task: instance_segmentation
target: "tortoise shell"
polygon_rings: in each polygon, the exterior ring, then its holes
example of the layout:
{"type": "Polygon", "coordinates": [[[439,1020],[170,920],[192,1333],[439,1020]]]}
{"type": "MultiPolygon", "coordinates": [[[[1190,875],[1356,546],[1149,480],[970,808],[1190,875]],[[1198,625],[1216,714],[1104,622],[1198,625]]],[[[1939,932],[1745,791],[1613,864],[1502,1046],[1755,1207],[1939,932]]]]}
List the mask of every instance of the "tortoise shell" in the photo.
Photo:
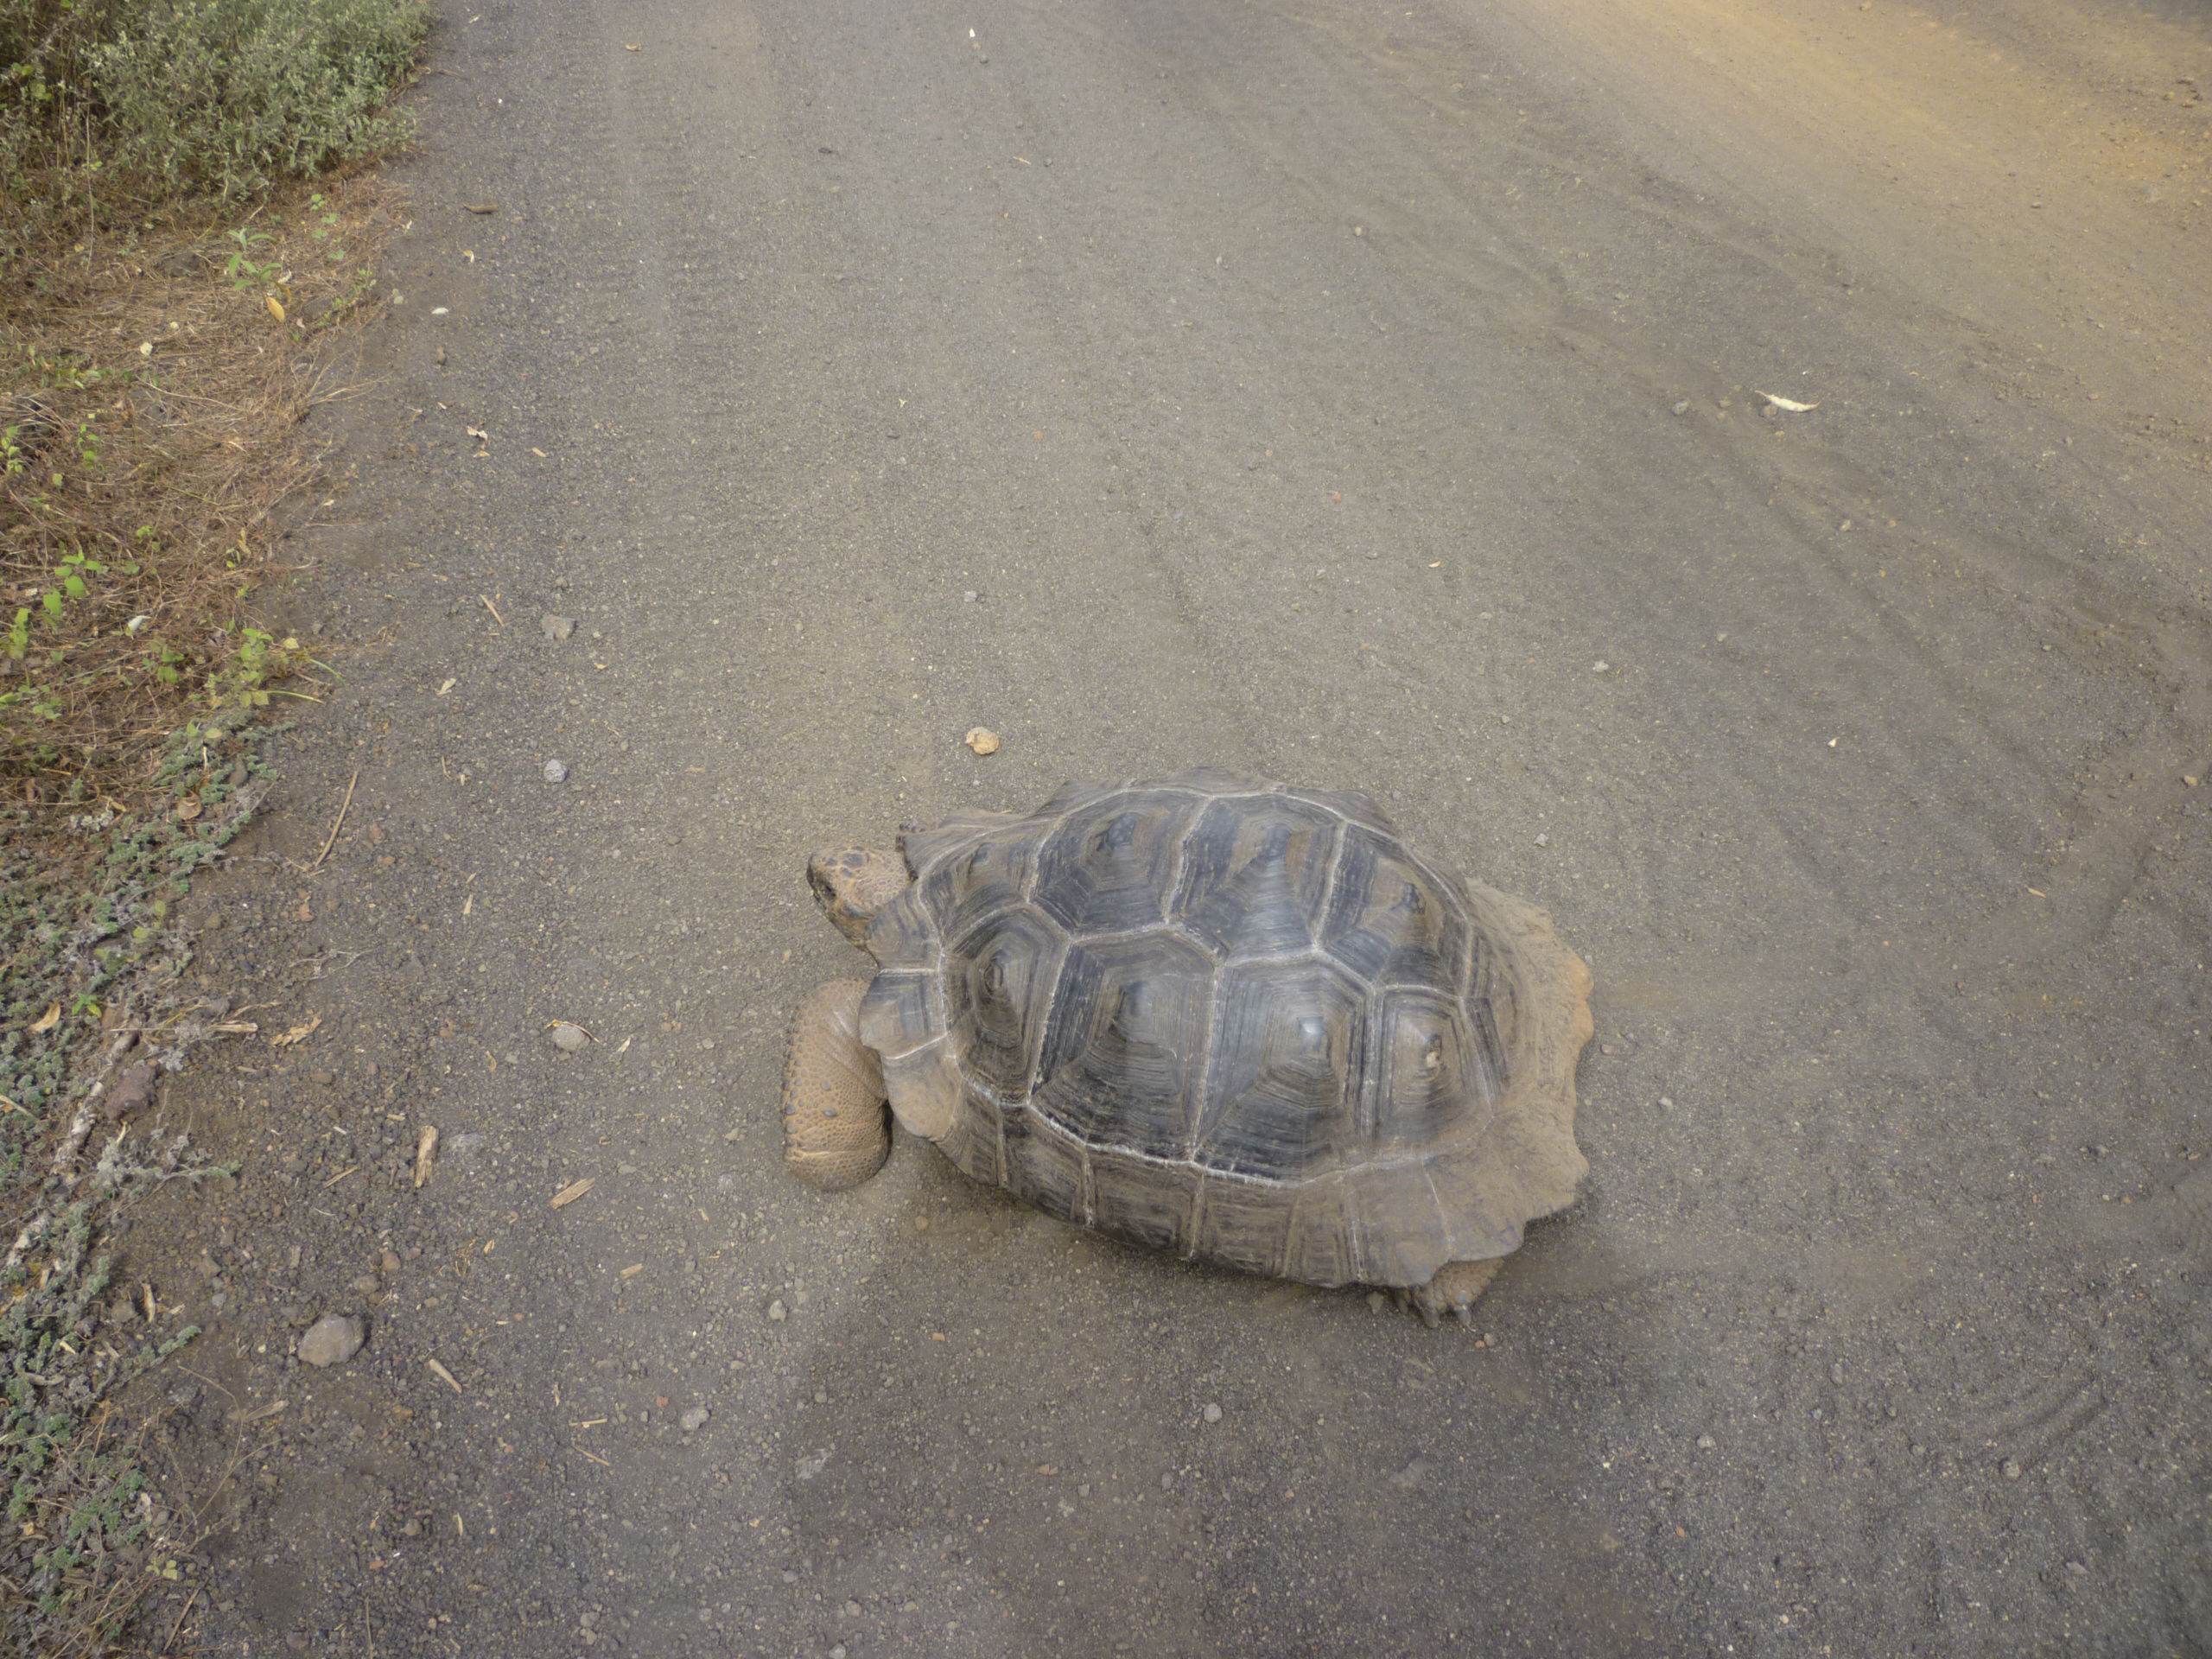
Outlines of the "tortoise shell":
{"type": "Polygon", "coordinates": [[[1030,816],[964,814],[900,840],[913,882],[874,918],[866,943],[880,966],[861,1007],[861,1039],[879,1054],[893,1113],[965,1171],[1062,1218],[1151,1246],[1311,1284],[1424,1285],[1446,1262],[1493,1259],[1518,1247],[1526,1221],[1567,1206],[1586,1166],[1572,1136],[1574,1061],[1590,1031],[1586,970],[1530,906],[1451,876],[1412,850],[1368,797],[1254,782],[1206,771],[1154,781],[1068,785],[1030,816]]]}

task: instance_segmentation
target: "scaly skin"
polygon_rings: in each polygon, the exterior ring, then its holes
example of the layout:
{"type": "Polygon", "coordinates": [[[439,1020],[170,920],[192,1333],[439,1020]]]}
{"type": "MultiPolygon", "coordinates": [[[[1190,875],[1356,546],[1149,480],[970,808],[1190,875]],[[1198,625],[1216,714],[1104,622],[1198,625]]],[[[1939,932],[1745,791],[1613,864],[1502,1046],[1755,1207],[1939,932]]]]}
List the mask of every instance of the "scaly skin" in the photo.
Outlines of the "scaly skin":
{"type": "Polygon", "coordinates": [[[875,1174],[889,1154],[891,1140],[882,1077],[875,1054],[859,1041],[858,1009],[869,982],[848,977],[824,982],[804,1000],[792,1020],[782,1101],[787,1168],[795,1178],[825,1191],[852,1187],[875,1174]]]}
{"type": "Polygon", "coordinates": [[[1400,1301],[1418,1314],[1427,1326],[1436,1327],[1443,1313],[1451,1312],[1463,1325],[1471,1325],[1471,1306],[1488,1286],[1503,1263],[1502,1257],[1477,1262],[1453,1262],[1444,1266],[1427,1284],[1404,1288],[1397,1293],[1400,1301]]]}
{"type": "Polygon", "coordinates": [[[857,845],[829,849],[816,853],[810,860],[806,874],[818,902],[833,924],[854,945],[865,947],[868,923],[875,913],[906,887],[911,877],[899,854],[857,845]]]}

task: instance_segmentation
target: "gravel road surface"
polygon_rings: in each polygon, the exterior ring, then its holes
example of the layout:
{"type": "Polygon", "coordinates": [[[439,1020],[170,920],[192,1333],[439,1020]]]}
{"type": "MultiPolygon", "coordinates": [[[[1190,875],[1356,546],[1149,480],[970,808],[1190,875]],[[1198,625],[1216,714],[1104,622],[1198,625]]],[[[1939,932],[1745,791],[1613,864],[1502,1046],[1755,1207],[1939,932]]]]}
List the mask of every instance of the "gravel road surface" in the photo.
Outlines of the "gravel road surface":
{"type": "Polygon", "coordinates": [[[1751,0],[1055,0],[488,2],[446,10],[363,392],[330,412],[338,477],[282,613],[346,679],[283,739],[276,809],[195,902],[202,982],[262,1026],[166,1087],[159,1120],[245,1166],[233,1190],[148,1201],[124,1243],[128,1272],[209,1332],[162,1371],[171,1503],[205,1506],[193,1618],[205,1652],[402,1656],[2202,1655],[2212,1651],[2212,1096],[2206,1076],[2212,843],[2211,21],[2200,3],[1751,0]],[[1369,1298],[1201,1270],[1077,1233],[979,1189],[908,1138],[877,1180],[825,1197],[783,1176],[775,1101],[786,1014],[813,982],[859,964],[809,900],[805,855],[961,807],[1028,808],[1065,778],[1153,774],[1202,763],[1376,795],[1418,846],[1546,907],[1596,973],[1598,1032],[1580,1072],[1587,1195],[1511,1260],[1468,1331],[1431,1330],[1369,1298]],[[359,1352],[321,1369],[293,1351],[326,1315],[362,1320],[359,1352]]]}

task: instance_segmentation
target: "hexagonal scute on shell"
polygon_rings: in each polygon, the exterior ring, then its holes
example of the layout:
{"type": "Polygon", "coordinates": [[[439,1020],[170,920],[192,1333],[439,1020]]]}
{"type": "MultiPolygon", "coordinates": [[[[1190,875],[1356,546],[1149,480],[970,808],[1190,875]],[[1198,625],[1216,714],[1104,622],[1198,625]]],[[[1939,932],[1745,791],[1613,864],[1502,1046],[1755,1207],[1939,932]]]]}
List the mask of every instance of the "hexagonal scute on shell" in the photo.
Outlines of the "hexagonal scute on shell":
{"type": "Polygon", "coordinates": [[[948,944],[944,967],[944,999],[955,1047],[972,1079],[1000,1096],[1016,1100],[1027,1094],[1066,950],[1066,938],[1048,917],[1025,906],[988,918],[948,944]]]}
{"type": "Polygon", "coordinates": [[[1356,1111],[1364,1057],[1363,1007],[1367,989],[1339,968],[1318,956],[1287,962],[1233,963],[1223,970],[1210,1063],[1193,1153],[1210,1167],[1281,1182],[1311,1179],[1360,1155],[1356,1111]]]}
{"type": "Polygon", "coordinates": [[[1183,840],[1183,879],[1173,905],[1174,917],[1192,937],[1224,955],[1282,954],[1312,948],[1319,931],[1341,819],[1321,807],[1275,796],[1219,798],[1206,805],[1183,840]]]}
{"type": "Polygon", "coordinates": [[[922,902],[948,940],[958,937],[984,918],[1021,903],[1036,859],[1038,826],[1030,820],[1003,821],[978,837],[935,860],[920,872],[918,880],[922,902]]]}
{"type": "Polygon", "coordinates": [[[1396,843],[1357,826],[1346,828],[1332,901],[1323,930],[1322,948],[1370,982],[1421,984],[1457,993],[1465,983],[1471,931],[1463,904],[1445,884],[1413,861],[1396,843]]]}
{"type": "Polygon", "coordinates": [[[1192,797],[1172,792],[1124,792],[1109,797],[1073,813],[1052,831],[1039,853],[1033,901],[1077,935],[1122,931],[1157,925],[1165,918],[1180,842],[1200,803],[1192,797]]]}
{"type": "Polygon", "coordinates": [[[1382,1157],[1426,1153],[1487,1122],[1503,1090],[1505,1060],[1491,1031],[1471,1031],[1464,1004],[1427,989],[1400,988],[1380,994],[1370,1010],[1372,1055],[1369,1068],[1373,1079],[1369,1151],[1382,1157]]]}
{"type": "Polygon", "coordinates": [[[1163,931],[1126,939],[1076,944],[1069,951],[1038,1072],[1032,1105],[1087,1143],[1128,1148],[1157,1158],[1181,1158],[1187,1149],[1192,1109],[1201,1072],[1214,994],[1212,961],[1190,941],[1163,931]]]}

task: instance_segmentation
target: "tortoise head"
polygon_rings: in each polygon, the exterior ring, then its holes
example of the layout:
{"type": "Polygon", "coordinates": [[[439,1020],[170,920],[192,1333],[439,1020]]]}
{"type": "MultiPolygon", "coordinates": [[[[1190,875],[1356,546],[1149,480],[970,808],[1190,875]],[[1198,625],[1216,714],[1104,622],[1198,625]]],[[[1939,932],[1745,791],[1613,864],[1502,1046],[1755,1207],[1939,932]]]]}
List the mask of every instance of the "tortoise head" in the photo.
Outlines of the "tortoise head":
{"type": "Polygon", "coordinates": [[[830,921],[854,945],[865,947],[869,923],[876,913],[907,887],[911,879],[904,857],[898,852],[858,846],[824,849],[810,858],[806,877],[817,901],[830,921]]]}

